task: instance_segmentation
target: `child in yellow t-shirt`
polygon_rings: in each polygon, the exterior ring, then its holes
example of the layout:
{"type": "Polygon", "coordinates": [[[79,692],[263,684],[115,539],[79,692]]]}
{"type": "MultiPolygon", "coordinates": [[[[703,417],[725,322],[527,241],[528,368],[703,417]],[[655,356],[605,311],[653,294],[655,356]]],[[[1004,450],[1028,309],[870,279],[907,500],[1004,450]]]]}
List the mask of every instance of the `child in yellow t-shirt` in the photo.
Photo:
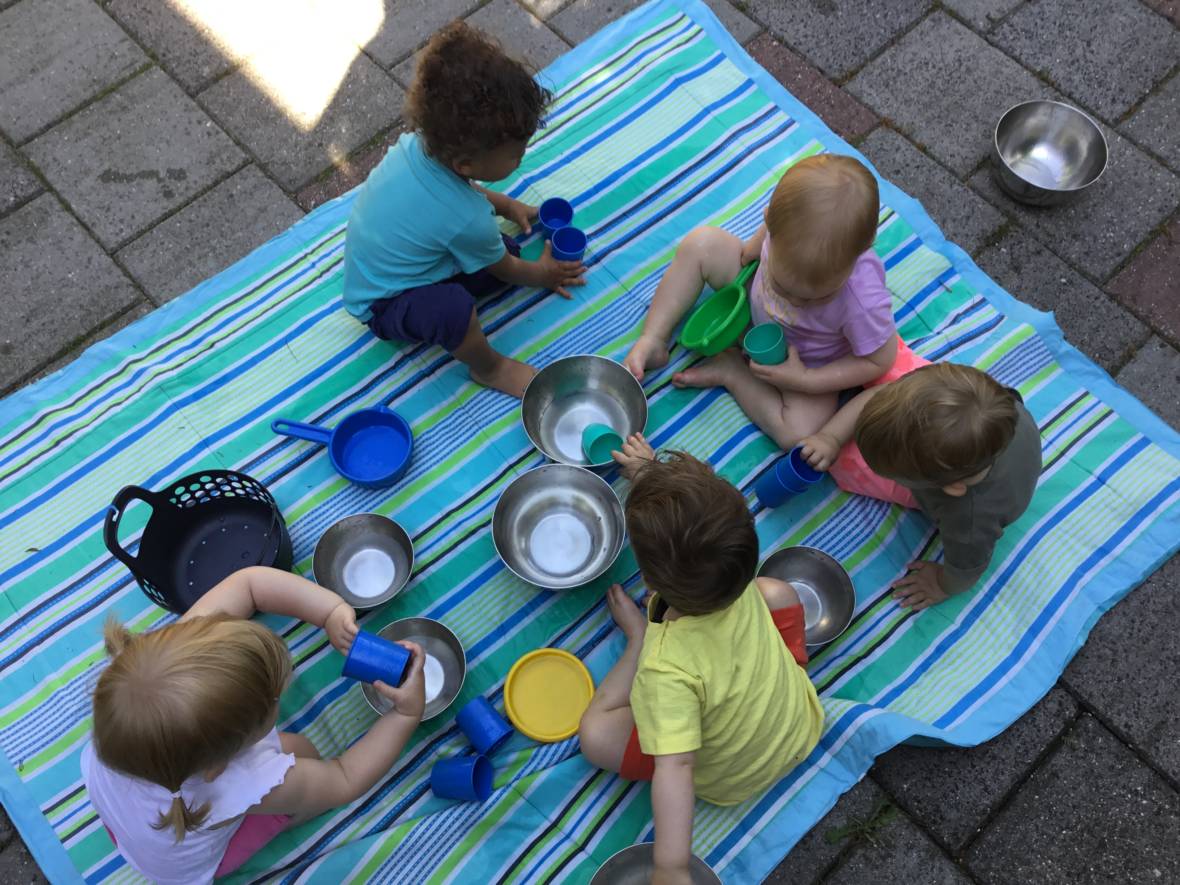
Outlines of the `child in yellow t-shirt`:
{"type": "Polygon", "coordinates": [[[580,725],[581,748],[588,761],[631,780],[651,780],[657,874],[653,882],[688,882],[694,796],[721,805],[735,804],[771,786],[808,755],[820,738],[824,713],[807,674],[803,610],[790,583],[755,576],[759,550],[751,514],[742,495],[704,463],[684,453],[669,453],[660,460],[641,434],[635,434],[614,457],[633,484],[626,505],[626,526],[649,596],[646,617],[617,584],[608,590],[608,606],[628,641],[624,653],[600,685],[580,725]]]}

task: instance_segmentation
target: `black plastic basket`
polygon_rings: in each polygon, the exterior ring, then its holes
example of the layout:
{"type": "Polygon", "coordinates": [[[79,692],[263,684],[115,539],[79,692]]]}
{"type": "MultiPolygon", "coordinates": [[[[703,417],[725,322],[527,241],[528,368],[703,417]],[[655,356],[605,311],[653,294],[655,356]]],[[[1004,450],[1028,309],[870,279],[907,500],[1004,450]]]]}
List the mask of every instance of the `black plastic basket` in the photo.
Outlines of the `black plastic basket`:
{"type": "Polygon", "coordinates": [[[111,553],[127,566],[147,596],[156,604],[182,615],[200,596],[229,574],[248,565],[265,565],[287,570],[291,567],[292,549],[287,527],[273,497],[263,484],[243,473],[225,470],[204,470],[182,478],[162,492],[152,492],[137,486],[126,486],[115,497],[108,510],[104,526],[104,542],[111,553]],[[152,512],[142,534],[137,555],[133,556],[118,543],[118,527],[127,506],[136,499],[149,503],[152,512]]]}

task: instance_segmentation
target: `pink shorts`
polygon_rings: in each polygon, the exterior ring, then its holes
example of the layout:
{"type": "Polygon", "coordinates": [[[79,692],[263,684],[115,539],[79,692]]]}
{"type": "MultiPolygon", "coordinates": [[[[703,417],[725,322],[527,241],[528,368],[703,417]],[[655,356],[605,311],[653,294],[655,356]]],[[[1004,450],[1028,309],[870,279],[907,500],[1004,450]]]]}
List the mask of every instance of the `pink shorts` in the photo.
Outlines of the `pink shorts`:
{"type": "MultiPolygon", "coordinates": [[[[227,875],[240,867],[278,834],[287,827],[291,819],[289,815],[247,815],[232,837],[215,874],[215,878],[227,875]]],[[[113,843],[117,846],[117,840],[112,832],[103,824],[113,843]]]]}
{"type": "MultiPolygon", "coordinates": [[[[842,449],[829,471],[833,479],[842,490],[897,504],[910,509],[918,509],[918,504],[909,489],[872,471],[865,461],[855,441],[850,441],[842,449]]],[[[865,388],[878,386],[894,381],[930,362],[914,353],[899,336],[897,355],[893,367],[879,378],[865,384],[865,388]]]]}

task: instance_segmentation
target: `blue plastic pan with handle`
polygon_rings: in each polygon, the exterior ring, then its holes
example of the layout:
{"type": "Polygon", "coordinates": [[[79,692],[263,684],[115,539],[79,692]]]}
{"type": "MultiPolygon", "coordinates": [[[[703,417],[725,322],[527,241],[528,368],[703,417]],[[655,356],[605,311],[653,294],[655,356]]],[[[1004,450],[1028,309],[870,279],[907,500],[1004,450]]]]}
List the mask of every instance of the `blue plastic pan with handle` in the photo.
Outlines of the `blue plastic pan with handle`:
{"type": "Polygon", "coordinates": [[[276,418],[270,428],[276,433],[327,445],[332,466],[339,474],[354,483],[369,488],[389,487],[397,482],[408,469],[413,443],[413,435],[409,424],[398,414],[383,406],[358,410],[346,416],[331,430],[322,426],[276,418]]]}

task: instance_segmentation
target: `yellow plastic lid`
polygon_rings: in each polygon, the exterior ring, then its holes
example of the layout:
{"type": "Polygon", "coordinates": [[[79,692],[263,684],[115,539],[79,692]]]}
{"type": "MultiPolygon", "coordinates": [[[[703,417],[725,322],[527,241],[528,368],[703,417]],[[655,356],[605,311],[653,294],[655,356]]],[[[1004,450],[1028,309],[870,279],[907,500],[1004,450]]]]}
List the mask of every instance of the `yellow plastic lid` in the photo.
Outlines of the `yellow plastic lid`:
{"type": "Polygon", "coordinates": [[[504,698],[507,715],[519,732],[536,741],[549,743],[568,739],[577,733],[580,720],[594,695],[594,685],[590,673],[581,661],[567,651],[551,648],[542,648],[526,654],[513,665],[505,682],[504,698]]]}

